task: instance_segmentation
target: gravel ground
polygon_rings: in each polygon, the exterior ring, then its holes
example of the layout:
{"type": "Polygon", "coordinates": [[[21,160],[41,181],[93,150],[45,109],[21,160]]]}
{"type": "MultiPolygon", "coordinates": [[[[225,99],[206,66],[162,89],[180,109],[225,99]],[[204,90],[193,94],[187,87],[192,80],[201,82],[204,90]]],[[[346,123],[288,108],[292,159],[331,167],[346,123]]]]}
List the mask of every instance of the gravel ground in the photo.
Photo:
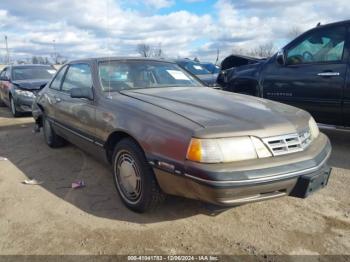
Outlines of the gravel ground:
{"type": "Polygon", "coordinates": [[[60,149],[50,149],[45,145],[42,135],[32,133],[32,121],[31,117],[11,118],[7,108],[0,108],[0,155],[9,159],[0,161],[0,254],[201,254],[350,254],[350,132],[323,130],[332,139],[333,151],[330,163],[334,168],[328,187],[304,200],[290,197],[286,197],[237,207],[219,212],[211,207],[200,202],[174,197],[170,197],[156,212],[145,214],[135,214],[124,207],[113,186],[110,168],[100,163],[74,146],[69,145],[60,149]],[[70,183],[76,179],[84,179],[87,185],[84,189],[70,190],[70,183]],[[31,186],[20,183],[28,177],[43,181],[42,185],[31,186]]]}

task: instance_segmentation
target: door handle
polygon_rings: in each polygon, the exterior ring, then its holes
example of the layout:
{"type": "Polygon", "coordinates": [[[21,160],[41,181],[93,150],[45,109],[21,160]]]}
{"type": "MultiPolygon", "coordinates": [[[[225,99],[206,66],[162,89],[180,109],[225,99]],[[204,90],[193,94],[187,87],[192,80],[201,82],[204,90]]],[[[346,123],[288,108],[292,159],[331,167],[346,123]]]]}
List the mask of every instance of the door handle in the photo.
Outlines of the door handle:
{"type": "Polygon", "coordinates": [[[58,103],[62,101],[61,98],[57,97],[54,97],[54,98],[57,104],[58,103]]]}
{"type": "Polygon", "coordinates": [[[321,72],[316,75],[320,76],[324,76],[327,77],[334,76],[338,76],[341,74],[338,72],[321,72]]]}

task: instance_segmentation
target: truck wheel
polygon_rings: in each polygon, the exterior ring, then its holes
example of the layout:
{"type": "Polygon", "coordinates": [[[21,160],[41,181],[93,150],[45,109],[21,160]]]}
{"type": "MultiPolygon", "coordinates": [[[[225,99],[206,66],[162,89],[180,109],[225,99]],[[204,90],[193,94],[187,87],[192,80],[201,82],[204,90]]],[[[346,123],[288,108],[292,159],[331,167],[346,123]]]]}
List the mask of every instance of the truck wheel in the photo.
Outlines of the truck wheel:
{"type": "Polygon", "coordinates": [[[55,148],[62,147],[65,143],[64,139],[56,134],[52,128],[51,124],[48,119],[44,116],[43,117],[43,131],[46,144],[50,147],[55,148]]]}
{"type": "Polygon", "coordinates": [[[13,100],[12,96],[10,96],[10,106],[11,112],[14,117],[19,117],[21,114],[17,111],[14,99],[13,100]]]}
{"type": "Polygon", "coordinates": [[[155,178],[155,176],[151,167],[147,161],[142,150],[134,140],[127,138],[120,141],[116,146],[113,155],[113,177],[116,188],[124,204],[132,210],[141,213],[154,209],[157,206],[165,199],[165,195],[161,190],[155,178]]]}

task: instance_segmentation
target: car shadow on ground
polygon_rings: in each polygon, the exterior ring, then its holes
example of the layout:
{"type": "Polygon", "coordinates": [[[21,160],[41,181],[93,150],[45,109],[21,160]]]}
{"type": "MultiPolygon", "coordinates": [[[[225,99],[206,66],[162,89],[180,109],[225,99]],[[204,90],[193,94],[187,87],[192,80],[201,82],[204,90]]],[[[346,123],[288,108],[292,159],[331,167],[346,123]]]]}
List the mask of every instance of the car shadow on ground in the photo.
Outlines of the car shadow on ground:
{"type": "Polygon", "coordinates": [[[33,123],[27,124],[17,124],[4,126],[0,128],[0,156],[7,158],[29,178],[34,178],[39,181],[43,181],[41,187],[63,200],[90,214],[95,216],[126,221],[136,223],[154,223],[162,221],[168,221],[180,219],[200,214],[214,216],[225,211],[224,209],[197,201],[173,196],[169,196],[164,203],[155,210],[149,213],[139,214],[131,211],[124,206],[114,186],[112,176],[111,168],[106,164],[100,162],[74,146],[69,144],[62,148],[56,149],[51,149],[45,144],[41,133],[38,134],[32,133],[33,123]],[[78,189],[71,189],[71,183],[77,180],[84,180],[86,187],[78,189]]]}

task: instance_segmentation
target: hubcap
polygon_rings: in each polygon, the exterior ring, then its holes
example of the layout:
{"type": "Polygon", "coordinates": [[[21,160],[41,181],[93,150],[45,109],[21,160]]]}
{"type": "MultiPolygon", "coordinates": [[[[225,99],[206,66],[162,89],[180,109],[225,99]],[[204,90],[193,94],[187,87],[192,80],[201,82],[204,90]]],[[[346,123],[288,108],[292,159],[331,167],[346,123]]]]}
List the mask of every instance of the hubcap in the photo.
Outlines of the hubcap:
{"type": "Polygon", "coordinates": [[[133,157],[127,152],[123,152],[119,154],[116,160],[116,168],[115,173],[118,186],[124,198],[129,202],[134,203],[138,201],[141,194],[142,187],[141,186],[141,179],[138,167],[133,157]]]}

